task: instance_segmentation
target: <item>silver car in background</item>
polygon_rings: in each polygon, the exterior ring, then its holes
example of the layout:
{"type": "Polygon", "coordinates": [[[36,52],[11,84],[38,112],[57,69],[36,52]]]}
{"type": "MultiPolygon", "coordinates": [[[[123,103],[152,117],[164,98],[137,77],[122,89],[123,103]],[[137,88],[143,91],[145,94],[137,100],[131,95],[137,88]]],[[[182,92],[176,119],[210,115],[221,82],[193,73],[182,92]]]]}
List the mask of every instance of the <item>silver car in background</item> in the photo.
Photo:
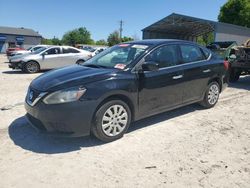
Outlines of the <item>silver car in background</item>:
{"type": "Polygon", "coordinates": [[[83,50],[68,46],[53,46],[48,48],[44,47],[37,50],[29,54],[13,57],[9,59],[9,67],[13,69],[20,69],[24,72],[31,73],[35,73],[41,71],[39,70],[44,70],[58,68],[74,64],[79,64],[84,62],[90,58],[91,58],[91,53],[83,50]]]}

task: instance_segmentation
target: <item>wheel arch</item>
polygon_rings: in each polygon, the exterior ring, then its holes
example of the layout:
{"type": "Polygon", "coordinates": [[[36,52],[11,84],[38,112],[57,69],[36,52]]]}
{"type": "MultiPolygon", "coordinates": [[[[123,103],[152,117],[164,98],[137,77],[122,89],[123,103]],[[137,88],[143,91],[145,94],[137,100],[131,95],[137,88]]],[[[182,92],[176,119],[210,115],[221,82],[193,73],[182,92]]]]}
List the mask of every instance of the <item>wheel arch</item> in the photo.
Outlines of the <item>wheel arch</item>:
{"type": "Polygon", "coordinates": [[[220,88],[220,93],[222,90],[222,81],[219,77],[215,77],[213,78],[212,78],[209,80],[207,85],[208,85],[213,82],[217,82],[218,83],[220,88]]]}
{"type": "Polygon", "coordinates": [[[108,96],[101,100],[101,101],[97,106],[92,118],[93,120],[94,118],[94,117],[98,109],[105,103],[112,100],[120,100],[127,104],[131,112],[131,121],[133,121],[135,116],[135,107],[131,99],[127,96],[123,94],[113,94],[109,96],[108,96]]]}
{"type": "Polygon", "coordinates": [[[28,61],[24,63],[24,67],[27,63],[32,62],[34,62],[38,64],[40,70],[41,68],[41,66],[38,61],[34,60],[28,60],[28,61]]]}

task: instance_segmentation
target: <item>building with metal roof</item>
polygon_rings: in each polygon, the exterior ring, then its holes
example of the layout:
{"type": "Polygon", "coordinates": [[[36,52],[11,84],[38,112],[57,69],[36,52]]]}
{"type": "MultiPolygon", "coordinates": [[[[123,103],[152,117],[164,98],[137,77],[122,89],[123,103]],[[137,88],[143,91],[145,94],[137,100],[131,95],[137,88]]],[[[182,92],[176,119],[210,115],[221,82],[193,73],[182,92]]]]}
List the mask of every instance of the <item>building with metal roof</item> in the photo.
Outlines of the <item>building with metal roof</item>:
{"type": "Polygon", "coordinates": [[[36,45],[41,43],[42,37],[39,33],[34,31],[34,30],[26,28],[20,28],[8,27],[4,27],[0,26],[0,53],[1,53],[5,52],[8,47],[20,46],[24,48],[28,48],[28,47],[36,45]]]}
{"type": "Polygon", "coordinates": [[[179,14],[173,13],[172,14],[153,24],[147,27],[142,30],[143,34],[143,39],[158,39],[163,38],[176,39],[180,39],[193,41],[197,41],[198,37],[212,32],[214,37],[214,41],[235,41],[239,44],[241,44],[245,41],[250,38],[250,28],[235,25],[226,23],[218,22],[197,18],[179,14]]]}

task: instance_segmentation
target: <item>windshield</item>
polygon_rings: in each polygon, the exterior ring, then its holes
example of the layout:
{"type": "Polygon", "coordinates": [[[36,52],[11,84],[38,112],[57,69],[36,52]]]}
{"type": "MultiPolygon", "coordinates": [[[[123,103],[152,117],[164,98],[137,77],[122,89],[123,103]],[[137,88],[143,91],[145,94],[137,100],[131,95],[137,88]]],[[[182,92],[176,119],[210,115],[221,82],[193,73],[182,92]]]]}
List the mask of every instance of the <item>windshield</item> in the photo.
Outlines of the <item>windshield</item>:
{"type": "Polygon", "coordinates": [[[97,55],[92,58],[82,65],[87,66],[97,67],[112,68],[123,69],[134,60],[142,54],[147,50],[149,46],[148,45],[126,44],[120,44],[108,49],[97,55]]]}
{"type": "Polygon", "coordinates": [[[48,48],[45,47],[42,47],[32,52],[32,54],[38,54],[48,48]]]}

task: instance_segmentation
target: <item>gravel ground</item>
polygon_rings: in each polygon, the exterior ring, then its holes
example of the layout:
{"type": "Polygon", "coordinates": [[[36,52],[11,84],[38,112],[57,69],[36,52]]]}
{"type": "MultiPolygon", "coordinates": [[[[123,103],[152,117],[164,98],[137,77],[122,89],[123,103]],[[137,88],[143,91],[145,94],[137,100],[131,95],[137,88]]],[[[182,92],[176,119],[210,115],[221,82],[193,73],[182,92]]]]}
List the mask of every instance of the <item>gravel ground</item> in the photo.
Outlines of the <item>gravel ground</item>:
{"type": "Polygon", "coordinates": [[[22,104],[30,81],[40,74],[25,74],[9,69],[4,56],[0,54],[0,108],[5,107],[10,109],[0,111],[0,188],[18,187],[22,188],[27,187],[134,187],[228,187],[250,188],[250,81],[250,77],[242,77],[238,83],[229,86],[222,94],[218,103],[213,109],[205,110],[197,105],[192,105],[142,120],[133,124],[126,135],[120,140],[106,144],[100,142],[92,137],[78,138],[57,138],[41,135],[31,128],[24,117],[25,111],[22,104]]]}

